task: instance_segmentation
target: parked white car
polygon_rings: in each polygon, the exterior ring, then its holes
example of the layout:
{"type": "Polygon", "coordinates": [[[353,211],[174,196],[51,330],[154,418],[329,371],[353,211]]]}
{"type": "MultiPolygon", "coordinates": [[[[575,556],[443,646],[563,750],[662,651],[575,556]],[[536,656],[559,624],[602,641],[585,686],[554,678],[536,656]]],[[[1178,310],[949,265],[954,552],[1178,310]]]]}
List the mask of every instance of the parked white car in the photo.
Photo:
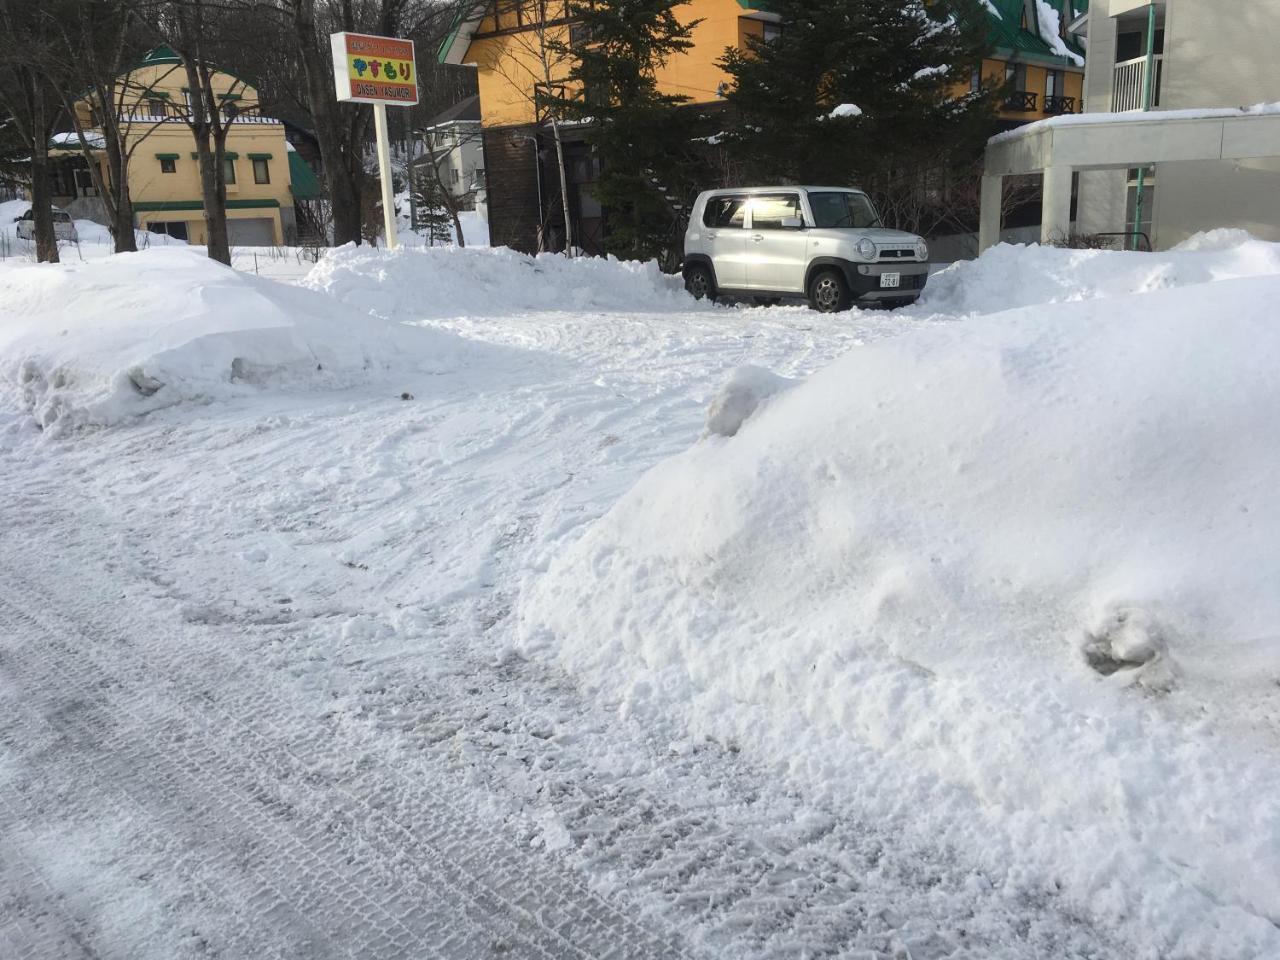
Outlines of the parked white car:
{"type": "MultiPolygon", "coordinates": [[[[73,220],[66,212],[54,206],[53,211],[53,221],[56,240],[78,242],[78,237],[73,220]]],[[[26,212],[17,218],[15,230],[17,237],[30,241],[34,240],[34,213],[29,207],[26,212]]]]}
{"type": "Polygon", "coordinates": [[[813,309],[823,312],[844,311],[856,303],[896,306],[911,303],[920,296],[929,274],[928,249],[924,239],[913,234],[884,228],[870,199],[862,191],[832,187],[796,186],[713,190],[698,195],[686,234],[682,270],[687,290],[697,299],[729,295],[761,299],[806,298],[813,309]]]}

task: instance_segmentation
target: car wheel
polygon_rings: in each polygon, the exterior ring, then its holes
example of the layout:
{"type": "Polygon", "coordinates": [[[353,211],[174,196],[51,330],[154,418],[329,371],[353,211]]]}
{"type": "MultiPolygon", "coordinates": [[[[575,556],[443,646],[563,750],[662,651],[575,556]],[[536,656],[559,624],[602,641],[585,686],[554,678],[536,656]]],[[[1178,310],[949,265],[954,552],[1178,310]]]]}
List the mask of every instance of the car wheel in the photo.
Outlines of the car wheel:
{"type": "Polygon", "coordinates": [[[685,273],[685,290],[697,300],[708,299],[714,301],[716,297],[716,291],[713,277],[709,268],[702,264],[696,264],[689,267],[685,273]]]}
{"type": "Polygon", "coordinates": [[[849,309],[852,301],[846,281],[839,271],[827,268],[816,273],[809,284],[809,301],[812,309],[824,313],[842,312],[849,309]]]}

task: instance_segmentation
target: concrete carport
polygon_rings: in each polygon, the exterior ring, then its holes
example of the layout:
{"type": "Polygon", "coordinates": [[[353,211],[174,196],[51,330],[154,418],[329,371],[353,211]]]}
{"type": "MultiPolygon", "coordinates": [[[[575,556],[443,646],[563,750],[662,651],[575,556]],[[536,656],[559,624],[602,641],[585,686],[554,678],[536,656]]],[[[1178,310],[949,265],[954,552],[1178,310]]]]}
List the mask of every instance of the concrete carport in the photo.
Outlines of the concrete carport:
{"type": "MultiPolygon", "coordinates": [[[[1187,161],[1243,161],[1280,158],[1280,109],[1260,108],[1083,114],[1047,119],[996,136],[987,144],[982,185],[979,248],[983,251],[999,241],[1002,185],[1005,176],[1043,174],[1042,243],[1062,242],[1070,237],[1073,174],[1078,171],[1133,168],[1187,161]]],[[[1201,230],[1225,225],[1221,223],[1204,223],[1201,230]]]]}

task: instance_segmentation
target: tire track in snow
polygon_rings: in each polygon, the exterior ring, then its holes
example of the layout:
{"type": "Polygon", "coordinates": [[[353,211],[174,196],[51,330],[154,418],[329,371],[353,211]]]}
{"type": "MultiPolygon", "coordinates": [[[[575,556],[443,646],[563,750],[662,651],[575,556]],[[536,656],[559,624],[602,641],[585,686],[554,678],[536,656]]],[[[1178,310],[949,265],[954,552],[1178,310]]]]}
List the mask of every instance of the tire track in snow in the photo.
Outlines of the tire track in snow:
{"type": "MultiPolygon", "coordinates": [[[[343,784],[306,776],[344,752],[331,738],[310,743],[314,764],[305,763],[288,745],[298,734],[271,726],[273,696],[263,689],[239,698],[244,716],[265,722],[270,738],[217,705],[217,701],[138,652],[125,633],[105,629],[97,642],[84,634],[82,626],[51,613],[46,602],[36,614],[6,587],[0,597],[16,627],[41,635],[46,649],[62,652],[49,677],[27,677],[37,685],[62,677],[91,698],[88,677],[78,677],[66,661],[93,660],[95,674],[110,676],[124,688],[116,704],[129,713],[142,732],[189,762],[185,770],[164,750],[145,751],[133,744],[148,781],[174,783],[185,773],[192,788],[182,799],[198,804],[201,785],[218,794],[219,803],[238,812],[239,821],[226,838],[230,843],[246,832],[275,852],[288,868],[275,874],[277,884],[299,888],[290,901],[306,916],[335,916],[335,906],[299,880],[315,873],[368,911],[351,917],[338,929],[363,935],[370,913],[383,919],[351,955],[363,957],[404,956],[481,957],[512,950],[527,957],[677,957],[679,953],[581,885],[530,855],[519,852],[437,791],[378,779],[387,771],[359,771],[343,784]],[[352,844],[368,858],[356,868],[372,866],[395,880],[373,893],[344,880],[333,864],[349,854],[352,844]],[[309,812],[326,825],[297,836],[297,827],[271,822],[265,810],[284,810],[290,801],[299,803],[299,814],[309,812]],[[155,694],[135,682],[142,678],[165,683],[178,710],[162,710],[155,694]],[[423,922],[422,904],[443,902],[455,911],[449,923],[423,922]],[[178,713],[203,716],[200,725],[182,725],[178,713]],[[81,646],[74,651],[61,637],[76,635],[81,646]],[[124,707],[121,698],[141,703],[142,709],[124,707]],[[109,658],[97,653],[102,643],[111,646],[109,658]],[[325,821],[325,807],[336,802],[325,821]]],[[[217,823],[216,808],[203,807],[203,819],[217,823]]],[[[27,582],[22,592],[38,596],[27,582]]]]}

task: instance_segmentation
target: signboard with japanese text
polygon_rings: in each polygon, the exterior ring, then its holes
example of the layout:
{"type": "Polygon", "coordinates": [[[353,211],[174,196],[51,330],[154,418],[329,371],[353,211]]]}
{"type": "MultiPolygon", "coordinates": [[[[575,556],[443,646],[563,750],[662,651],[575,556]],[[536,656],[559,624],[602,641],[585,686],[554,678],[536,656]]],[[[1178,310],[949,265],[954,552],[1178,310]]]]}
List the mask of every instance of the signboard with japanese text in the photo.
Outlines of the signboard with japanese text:
{"type": "Polygon", "coordinates": [[[345,32],[331,34],[336,91],[338,101],[389,105],[412,106],[418,102],[417,76],[413,41],[345,32]]]}

